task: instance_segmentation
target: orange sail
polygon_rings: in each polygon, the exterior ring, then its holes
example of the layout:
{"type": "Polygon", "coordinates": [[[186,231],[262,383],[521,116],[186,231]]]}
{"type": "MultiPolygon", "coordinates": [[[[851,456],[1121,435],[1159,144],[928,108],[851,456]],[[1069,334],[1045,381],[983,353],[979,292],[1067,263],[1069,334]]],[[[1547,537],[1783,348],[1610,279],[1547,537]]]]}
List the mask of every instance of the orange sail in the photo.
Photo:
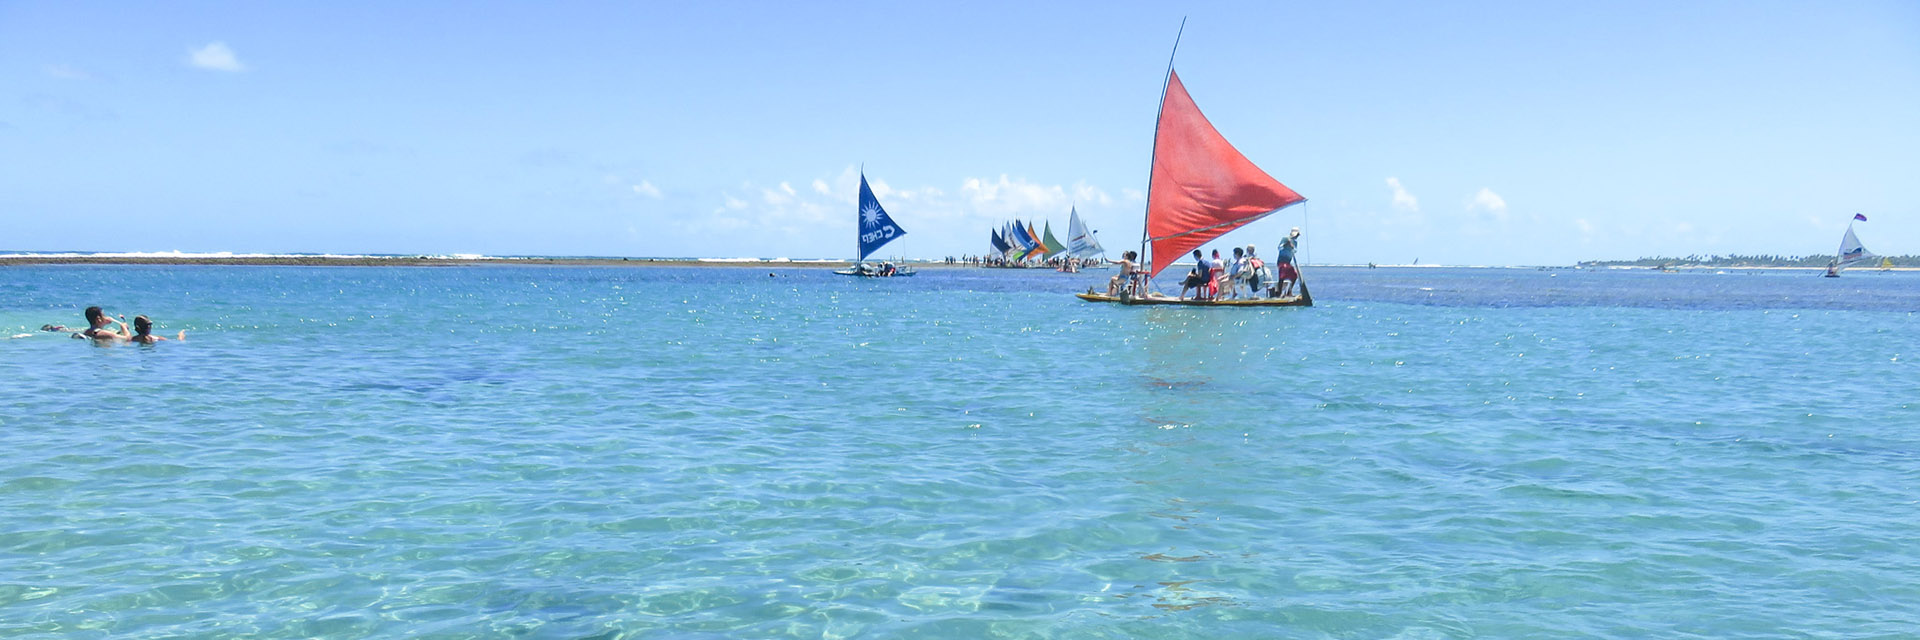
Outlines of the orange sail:
{"type": "Polygon", "coordinates": [[[1187,93],[1177,74],[1169,70],[1169,78],[1157,128],[1146,224],[1151,248],[1151,275],[1156,275],[1185,254],[1224,234],[1305,199],[1254,165],[1216,131],[1187,93]]]}

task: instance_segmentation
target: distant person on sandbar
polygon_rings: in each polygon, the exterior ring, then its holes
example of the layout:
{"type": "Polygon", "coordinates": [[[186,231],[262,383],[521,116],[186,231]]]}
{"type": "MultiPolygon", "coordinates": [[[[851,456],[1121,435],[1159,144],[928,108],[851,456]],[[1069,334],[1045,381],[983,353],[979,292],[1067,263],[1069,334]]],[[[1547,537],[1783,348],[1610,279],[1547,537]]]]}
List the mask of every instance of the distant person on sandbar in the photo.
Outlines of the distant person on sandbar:
{"type": "MultiPolygon", "coordinates": [[[[152,335],[152,322],[145,315],[138,315],[133,322],[134,334],[128,339],[132,342],[143,344],[152,344],[169,339],[165,337],[152,335]]],[[[173,340],[184,341],[185,331],[181,329],[173,340]]]]}

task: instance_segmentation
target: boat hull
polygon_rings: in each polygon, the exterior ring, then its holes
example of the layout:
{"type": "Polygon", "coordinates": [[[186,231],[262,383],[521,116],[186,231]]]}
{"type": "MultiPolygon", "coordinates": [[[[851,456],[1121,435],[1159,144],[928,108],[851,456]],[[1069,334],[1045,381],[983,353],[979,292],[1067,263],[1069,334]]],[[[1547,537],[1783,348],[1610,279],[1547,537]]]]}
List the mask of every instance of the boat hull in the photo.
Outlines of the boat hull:
{"type": "Polygon", "coordinates": [[[1163,297],[1120,297],[1091,292],[1075,294],[1079,299],[1092,302],[1115,303],[1132,306],[1161,305],[1204,307],[1309,307],[1313,305],[1311,296],[1300,296],[1280,298],[1209,300],[1186,299],[1163,297]]]}
{"type": "Polygon", "coordinates": [[[917,273],[913,270],[900,270],[890,275],[881,275],[877,273],[868,273],[853,269],[846,270],[835,270],[834,273],[840,275],[860,277],[879,278],[902,277],[910,277],[917,273]]]}

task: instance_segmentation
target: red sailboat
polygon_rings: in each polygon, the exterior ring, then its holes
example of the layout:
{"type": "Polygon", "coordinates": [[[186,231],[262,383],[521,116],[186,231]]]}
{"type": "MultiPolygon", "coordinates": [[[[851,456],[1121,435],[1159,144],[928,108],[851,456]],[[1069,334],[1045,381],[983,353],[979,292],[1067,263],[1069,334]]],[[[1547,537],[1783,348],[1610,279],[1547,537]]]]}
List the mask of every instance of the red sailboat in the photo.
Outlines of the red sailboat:
{"type": "MultiPolygon", "coordinates": [[[[1142,261],[1148,281],[1187,253],[1231,231],[1306,199],[1261,170],[1223,138],[1197,107],[1169,62],[1157,124],[1142,245],[1150,259],[1142,261]]],[[[1076,295],[1084,300],[1139,305],[1246,306],[1312,306],[1311,296],[1302,281],[1298,297],[1215,300],[1184,299],[1148,292],[1144,281],[1138,286],[1127,286],[1115,296],[1089,292],[1076,295]]]]}

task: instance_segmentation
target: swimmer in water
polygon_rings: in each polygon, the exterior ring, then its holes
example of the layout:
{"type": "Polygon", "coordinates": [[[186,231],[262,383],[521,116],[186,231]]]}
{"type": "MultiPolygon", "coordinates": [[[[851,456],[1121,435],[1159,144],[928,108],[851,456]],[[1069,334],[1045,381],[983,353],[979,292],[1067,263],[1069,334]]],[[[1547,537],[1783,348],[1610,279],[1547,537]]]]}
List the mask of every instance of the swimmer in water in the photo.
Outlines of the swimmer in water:
{"type": "Polygon", "coordinates": [[[94,306],[86,309],[83,314],[89,323],[89,328],[74,334],[75,338],[89,338],[102,341],[122,340],[131,338],[127,324],[123,321],[108,317],[100,307],[94,306]],[[107,324],[118,324],[119,328],[114,331],[107,328],[107,324]]]}
{"type": "MultiPolygon", "coordinates": [[[[132,342],[143,344],[152,344],[169,339],[165,337],[152,335],[152,322],[145,315],[138,315],[133,322],[134,334],[128,339],[132,342]]],[[[185,330],[181,330],[173,340],[184,341],[185,330]]]]}

